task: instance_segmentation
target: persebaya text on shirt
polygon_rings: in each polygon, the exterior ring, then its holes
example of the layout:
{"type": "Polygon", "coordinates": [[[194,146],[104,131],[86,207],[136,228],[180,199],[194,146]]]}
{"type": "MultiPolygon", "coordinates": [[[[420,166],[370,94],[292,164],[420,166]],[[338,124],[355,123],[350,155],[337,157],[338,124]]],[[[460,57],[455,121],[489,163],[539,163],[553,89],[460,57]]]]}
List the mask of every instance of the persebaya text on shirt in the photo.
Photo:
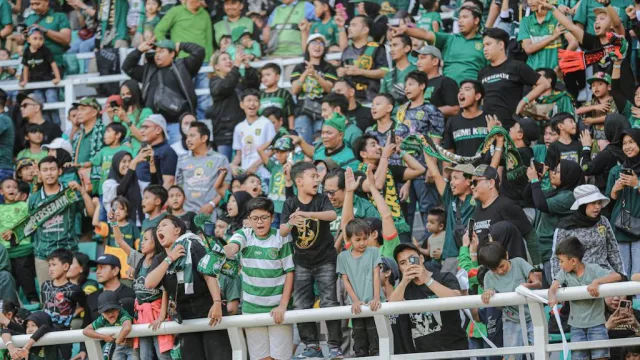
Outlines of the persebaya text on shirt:
{"type": "Polygon", "coordinates": [[[483,78],[482,81],[483,84],[488,83],[492,83],[498,81],[505,80],[509,80],[510,77],[508,73],[497,73],[499,74],[494,74],[483,78]]]}

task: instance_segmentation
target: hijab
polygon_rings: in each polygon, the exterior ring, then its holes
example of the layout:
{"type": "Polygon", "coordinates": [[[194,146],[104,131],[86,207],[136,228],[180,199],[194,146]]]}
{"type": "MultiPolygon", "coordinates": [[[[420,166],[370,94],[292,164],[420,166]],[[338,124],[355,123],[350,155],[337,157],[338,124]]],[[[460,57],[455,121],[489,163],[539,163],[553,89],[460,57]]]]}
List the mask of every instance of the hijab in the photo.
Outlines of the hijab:
{"type": "Polygon", "coordinates": [[[492,240],[501,244],[506,250],[510,259],[518,257],[525,259],[527,259],[527,255],[523,237],[519,230],[511,223],[507,221],[501,221],[491,225],[490,232],[492,240]]]}
{"type": "Polygon", "coordinates": [[[602,215],[600,213],[596,218],[592,218],[586,215],[586,210],[587,204],[583,204],[574,212],[569,216],[558,223],[557,228],[567,230],[571,230],[581,228],[590,228],[594,226],[599,222],[602,215]]]}
{"type": "Polygon", "coordinates": [[[564,159],[560,161],[560,180],[561,184],[559,186],[549,193],[548,198],[553,197],[562,191],[571,191],[584,182],[584,177],[581,166],[577,162],[569,160],[564,159]]]}
{"type": "Polygon", "coordinates": [[[615,158],[617,162],[623,162],[626,158],[622,150],[622,136],[623,132],[631,127],[628,120],[622,115],[617,113],[607,115],[605,119],[604,132],[606,138],[609,143],[606,148],[601,151],[606,152],[610,152],[615,158]]]}
{"type": "MultiPolygon", "coordinates": [[[[144,219],[144,214],[142,211],[142,198],[140,189],[135,172],[133,170],[133,179],[129,183],[129,185],[124,193],[118,194],[126,197],[129,201],[131,205],[131,209],[129,209],[129,219],[135,224],[138,219],[141,223],[144,219]]],[[[115,181],[119,184],[121,184],[124,176],[120,174],[119,169],[120,164],[125,156],[132,156],[128,151],[119,151],[113,156],[112,161],[111,168],[108,175],[108,179],[111,179],[115,181]]]]}
{"type": "Polygon", "coordinates": [[[247,203],[253,198],[248,192],[242,191],[236,191],[232,195],[236,201],[238,209],[238,214],[233,217],[228,217],[231,221],[230,228],[231,232],[233,233],[243,227],[243,221],[247,218],[248,214],[247,207],[247,203]]]}
{"type": "MultiPolygon", "coordinates": [[[[626,154],[624,156],[623,167],[632,169],[636,174],[640,176],[640,153],[632,158],[627,157],[626,154]]],[[[622,143],[622,138],[626,135],[630,136],[638,145],[640,148],[640,129],[625,129],[620,137],[622,143]]]]}

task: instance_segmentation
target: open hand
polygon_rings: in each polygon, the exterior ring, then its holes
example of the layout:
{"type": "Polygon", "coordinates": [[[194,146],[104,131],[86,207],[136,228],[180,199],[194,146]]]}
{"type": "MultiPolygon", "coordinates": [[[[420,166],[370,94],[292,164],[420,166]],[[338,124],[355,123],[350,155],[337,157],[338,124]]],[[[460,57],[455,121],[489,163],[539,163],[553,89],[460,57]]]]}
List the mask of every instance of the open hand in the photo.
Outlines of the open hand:
{"type": "Polygon", "coordinates": [[[589,131],[590,130],[583,130],[580,135],[580,140],[583,147],[591,147],[593,142],[591,135],[589,131]]]}

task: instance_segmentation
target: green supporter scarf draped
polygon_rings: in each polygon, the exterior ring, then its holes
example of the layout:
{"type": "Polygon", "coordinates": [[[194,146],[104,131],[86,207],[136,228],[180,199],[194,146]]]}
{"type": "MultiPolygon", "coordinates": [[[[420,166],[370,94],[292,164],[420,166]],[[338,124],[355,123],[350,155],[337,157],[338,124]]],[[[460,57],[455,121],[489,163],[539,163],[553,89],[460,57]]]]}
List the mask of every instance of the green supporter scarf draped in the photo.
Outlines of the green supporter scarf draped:
{"type": "Polygon", "coordinates": [[[489,152],[498,135],[502,135],[505,139],[502,157],[506,166],[507,180],[514,181],[526,175],[526,165],[522,163],[521,157],[513,141],[509,136],[508,131],[502,127],[495,126],[491,130],[474,156],[466,157],[455,154],[446,150],[439,145],[435,144],[430,138],[421,134],[411,135],[404,139],[399,148],[408,152],[416,152],[423,151],[429,156],[442,161],[460,164],[472,163],[478,160],[489,152]]]}
{"type": "Polygon", "coordinates": [[[81,200],[81,197],[78,192],[70,188],[66,188],[44,203],[23,219],[11,230],[18,243],[35,232],[36,230],[54,216],[62,212],[72,205],[76,202],[81,200]]]}
{"type": "Polygon", "coordinates": [[[185,255],[176,260],[169,266],[169,270],[173,271],[177,274],[182,272],[184,282],[185,294],[194,294],[194,277],[192,264],[191,247],[191,241],[200,241],[200,238],[192,233],[186,233],[178,238],[174,243],[171,248],[172,249],[179,245],[183,246],[185,250],[185,255]]]}
{"type": "Polygon", "coordinates": [[[207,253],[199,262],[197,267],[197,271],[202,274],[208,276],[218,277],[221,273],[230,277],[236,277],[239,271],[238,259],[227,259],[224,249],[224,244],[212,234],[210,234],[210,231],[205,231],[206,224],[214,228],[210,215],[204,214],[199,214],[194,218],[194,222],[200,233],[204,234],[205,239],[204,243],[207,253]]]}

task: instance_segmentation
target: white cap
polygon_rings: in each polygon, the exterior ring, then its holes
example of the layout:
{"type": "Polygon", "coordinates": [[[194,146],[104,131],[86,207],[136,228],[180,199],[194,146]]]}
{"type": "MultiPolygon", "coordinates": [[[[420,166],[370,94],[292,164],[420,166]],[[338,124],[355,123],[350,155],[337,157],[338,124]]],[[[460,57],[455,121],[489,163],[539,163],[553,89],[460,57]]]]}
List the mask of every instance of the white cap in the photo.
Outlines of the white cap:
{"type": "Polygon", "coordinates": [[[49,144],[41,146],[46,150],[53,149],[62,149],[66,151],[71,155],[73,155],[72,145],[69,141],[62,138],[56,138],[49,144]]]}
{"type": "Polygon", "coordinates": [[[578,210],[579,206],[599,201],[603,201],[602,207],[606,207],[609,203],[610,199],[603,195],[598,188],[594,185],[586,184],[588,185],[581,185],[575,188],[573,192],[574,196],[576,200],[571,207],[571,210],[578,210]]]}
{"type": "Polygon", "coordinates": [[[307,41],[307,45],[311,43],[313,41],[317,39],[321,39],[326,47],[327,45],[327,41],[325,37],[321,34],[317,33],[309,36],[307,41]]]}
{"type": "Polygon", "coordinates": [[[162,128],[165,137],[165,141],[169,141],[169,135],[167,129],[167,124],[166,120],[163,115],[157,114],[153,114],[148,116],[145,120],[145,122],[148,121],[162,128]]]}

